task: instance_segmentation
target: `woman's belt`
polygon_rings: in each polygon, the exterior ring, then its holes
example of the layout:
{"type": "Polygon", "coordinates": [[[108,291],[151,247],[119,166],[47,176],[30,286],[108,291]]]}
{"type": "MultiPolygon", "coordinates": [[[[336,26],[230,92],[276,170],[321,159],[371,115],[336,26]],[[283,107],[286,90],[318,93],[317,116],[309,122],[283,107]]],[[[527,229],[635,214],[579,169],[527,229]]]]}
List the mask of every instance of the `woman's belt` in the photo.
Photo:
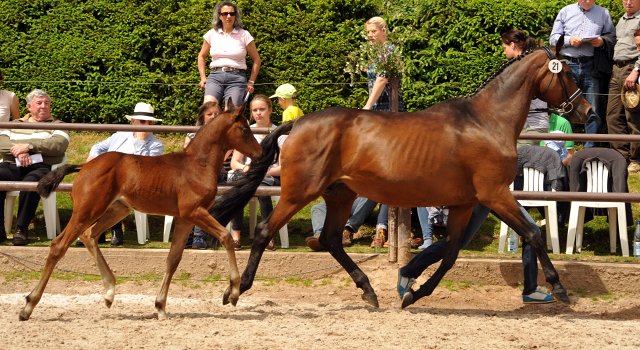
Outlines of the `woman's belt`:
{"type": "Polygon", "coordinates": [[[245,73],[246,71],[246,69],[239,69],[231,67],[212,67],[211,70],[212,72],[219,71],[226,72],[245,73]]]}

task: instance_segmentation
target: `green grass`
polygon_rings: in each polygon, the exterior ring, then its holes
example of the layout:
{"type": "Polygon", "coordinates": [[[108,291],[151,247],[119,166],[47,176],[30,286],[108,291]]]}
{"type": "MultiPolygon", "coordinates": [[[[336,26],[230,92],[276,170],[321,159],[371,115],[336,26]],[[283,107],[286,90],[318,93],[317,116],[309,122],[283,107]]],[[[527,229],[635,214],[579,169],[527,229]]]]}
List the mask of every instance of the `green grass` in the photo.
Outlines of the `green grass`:
{"type": "MultiPolygon", "coordinates": [[[[582,252],[571,255],[549,253],[551,259],[612,261],[625,262],[640,262],[636,257],[622,258],[619,243],[616,254],[609,253],[609,235],[606,217],[597,217],[585,226],[582,252]]],[[[498,245],[500,222],[491,214],[467,247],[460,252],[460,256],[483,257],[519,258],[522,254],[498,254],[498,245]]],[[[310,252],[305,243],[305,238],[312,235],[310,208],[323,199],[317,199],[295,214],[288,224],[290,249],[280,249],[280,238],[278,233],[274,238],[279,251],[300,252],[310,252]]],[[[138,244],[133,212],[123,220],[125,232],[124,236],[126,248],[170,248],[170,243],[162,243],[164,216],[148,215],[151,240],[142,246],[138,244]]],[[[69,164],[84,164],[92,145],[109,137],[110,133],[78,132],[70,132],[72,142],[67,152],[69,164]]],[[[377,208],[360,229],[360,234],[352,247],[345,249],[348,253],[374,253],[370,246],[375,228],[378,211],[377,208]]],[[[51,243],[47,238],[41,204],[29,229],[30,246],[47,246],[51,243]]],[[[60,219],[63,228],[68,223],[73,211],[73,204],[68,193],[60,192],[57,197],[60,219]]],[[[184,136],[180,134],[158,134],[158,138],[165,144],[165,154],[182,150],[184,136]]],[[[253,242],[249,237],[249,215],[247,206],[245,211],[241,242],[246,251],[253,242]]],[[[640,192],[640,180],[638,175],[630,175],[628,180],[630,192],[636,193],[640,192]]],[[[566,249],[567,226],[559,228],[561,252],[566,249]]],[[[417,216],[412,217],[412,232],[414,236],[421,237],[421,232],[417,216]]],[[[633,219],[640,217],[640,206],[636,203],[632,203],[633,219]]],[[[444,238],[444,229],[436,228],[434,234],[435,240],[444,238]]],[[[633,240],[634,227],[629,227],[627,231],[629,242],[633,240]]],[[[536,222],[540,218],[536,209],[529,211],[536,222]]],[[[72,182],[77,174],[70,174],[63,181],[72,182]]],[[[99,246],[103,248],[114,249],[107,243],[99,246]]],[[[14,209],[14,217],[17,212],[17,205],[14,209]]],[[[10,245],[10,240],[1,245],[10,245]]],[[[110,240],[110,231],[106,237],[110,240]]],[[[389,251],[383,248],[382,253],[389,251]]],[[[257,214],[260,218],[260,209],[257,214]]]]}

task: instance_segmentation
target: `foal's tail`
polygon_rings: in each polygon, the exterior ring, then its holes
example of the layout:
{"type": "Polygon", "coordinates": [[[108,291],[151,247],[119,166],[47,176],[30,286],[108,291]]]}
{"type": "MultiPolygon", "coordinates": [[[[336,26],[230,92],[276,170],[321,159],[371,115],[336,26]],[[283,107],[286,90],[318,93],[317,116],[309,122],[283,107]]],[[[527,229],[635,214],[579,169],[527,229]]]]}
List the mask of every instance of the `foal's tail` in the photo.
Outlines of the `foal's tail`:
{"type": "Polygon", "coordinates": [[[232,188],[228,191],[218,200],[217,199],[211,212],[213,216],[222,226],[226,226],[236,213],[244,208],[253,196],[264,178],[266,173],[273,162],[279,156],[280,150],[278,144],[278,138],[291,130],[294,124],[295,120],[283,124],[276,129],[264,138],[261,143],[263,151],[261,161],[257,163],[252,162],[249,171],[239,180],[234,183],[232,188]]]}
{"type": "Polygon", "coordinates": [[[48,198],[52,191],[56,189],[59,185],[65,176],[70,173],[79,172],[82,165],[77,165],[67,164],[69,165],[64,165],[51,172],[47,174],[41,179],[38,181],[37,190],[38,194],[44,198],[48,198]]]}

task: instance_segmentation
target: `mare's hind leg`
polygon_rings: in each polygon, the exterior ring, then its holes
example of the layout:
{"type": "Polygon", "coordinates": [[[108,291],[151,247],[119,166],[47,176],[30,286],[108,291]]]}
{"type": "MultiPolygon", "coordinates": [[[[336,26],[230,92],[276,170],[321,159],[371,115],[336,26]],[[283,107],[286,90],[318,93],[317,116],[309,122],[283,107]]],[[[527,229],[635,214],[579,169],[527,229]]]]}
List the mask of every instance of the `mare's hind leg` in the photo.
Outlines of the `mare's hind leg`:
{"type": "Polygon", "coordinates": [[[94,259],[102,277],[104,286],[106,291],[104,297],[105,305],[110,308],[114,300],[115,294],[115,288],[116,282],[115,277],[109,267],[99,249],[97,242],[98,237],[106,230],[111,227],[124,218],[129,214],[130,208],[126,206],[119,201],[115,201],[103,216],[91,227],[82,234],[80,238],[94,259]]]}
{"type": "Polygon", "coordinates": [[[377,298],[368,278],[364,273],[346,253],[342,245],[342,233],[349,218],[351,208],[357,194],[343,184],[337,184],[337,186],[332,192],[323,194],[326,204],[327,212],[322,232],[319,238],[320,242],[350,275],[357,287],[364,291],[362,299],[371,305],[377,308],[379,305],[377,298]]]}
{"type": "Polygon", "coordinates": [[[26,304],[19,314],[19,319],[22,321],[28,320],[35,307],[38,303],[42,295],[48,281],[53,271],[59,260],[63,258],[70,245],[88,228],[92,225],[95,220],[90,218],[86,219],[79,218],[85,216],[76,211],[72,216],[70,221],[64,231],[51,242],[50,250],[48,255],[38,283],[32,291],[26,298],[26,304]]]}
{"type": "Polygon", "coordinates": [[[449,207],[449,213],[446,232],[446,243],[444,255],[440,265],[436,271],[419,289],[414,292],[409,290],[404,295],[402,303],[402,308],[412,304],[416,301],[425,296],[430,295],[444,276],[451,268],[454,264],[458,256],[462,241],[464,232],[473,212],[473,205],[468,206],[461,206],[449,207]]]}
{"type": "Polygon", "coordinates": [[[553,288],[552,293],[553,297],[565,303],[571,303],[565,290],[559,280],[558,274],[548,256],[541,236],[537,232],[537,228],[531,223],[527,219],[518,206],[511,193],[508,190],[499,195],[493,195],[490,201],[483,201],[483,204],[495,211],[504,221],[508,226],[512,228],[531,245],[534,250],[543,270],[547,282],[551,284],[553,288]]]}
{"type": "Polygon", "coordinates": [[[163,320],[167,318],[167,315],[165,310],[168,291],[172,277],[176,270],[181,260],[183,251],[190,232],[194,225],[176,216],[176,223],[173,235],[172,242],[169,254],[167,258],[167,263],[165,275],[163,279],[160,291],[155,302],[155,306],[158,312],[158,319],[163,320]]]}

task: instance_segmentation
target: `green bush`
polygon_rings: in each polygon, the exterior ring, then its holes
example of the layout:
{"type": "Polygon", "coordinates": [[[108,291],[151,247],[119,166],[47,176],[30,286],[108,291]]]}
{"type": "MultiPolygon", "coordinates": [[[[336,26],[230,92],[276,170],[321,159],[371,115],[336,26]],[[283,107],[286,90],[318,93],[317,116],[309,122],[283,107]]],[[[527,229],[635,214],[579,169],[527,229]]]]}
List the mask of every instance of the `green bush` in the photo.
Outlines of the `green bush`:
{"type": "MultiPolygon", "coordinates": [[[[203,41],[202,36],[211,26],[211,15],[215,3],[202,0],[37,0],[33,1],[3,0],[0,4],[0,67],[8,76],[3,88],[16,92],[25,114],[24,96],[34,88],[44,88],[54,99],[53,115],[67,122],[110,123],[126,122],[124,115],[131,112],[137,101],[151,102],[166,124],[193,124],[203,93],[198,86],[197,56],[203,41]]],[[[560,9],[575,0],[388,0],[382,3],[372,0],[239,0],[238,5],[243,10],[245,27],[253,35],[263,62],[257,81],[256,92],[271,95],[280,83],[299,83],[299,106],[307,113],[336,105],[360,108],[368,98],[364,76],[351,88],[349,78],[343,71],[347,55],[358,47],[364,22],[372,16],[382,14],[395,30],[406,35],[403,50],[405,57],[404,101],[408,111],[423,109],[448,98],[468,93],[482,82],[504,59],[499,39],[500,33],[514,27],[547,41],[555,17],[560,9]]],[[[623,12],[620,0],[604,0],[597,3],[610,9],[616,24],[623,12]]],[[[281,111],[276,104],[272,120],[280,121],[281,111]]]]}

